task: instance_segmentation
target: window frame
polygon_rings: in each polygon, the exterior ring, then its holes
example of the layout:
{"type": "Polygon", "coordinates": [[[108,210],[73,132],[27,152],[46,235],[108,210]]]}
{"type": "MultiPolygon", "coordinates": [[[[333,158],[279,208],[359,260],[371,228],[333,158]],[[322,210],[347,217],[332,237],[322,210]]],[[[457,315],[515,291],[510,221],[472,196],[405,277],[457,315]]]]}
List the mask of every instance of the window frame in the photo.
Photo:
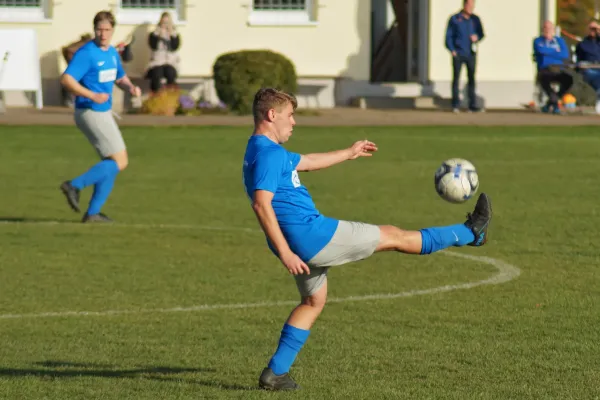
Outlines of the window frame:
{"type": "Polygon", "coordinates": [[[36,7],[5,6],[0,6],[0,22],[25,23],[47,22],[51,22],[50,13],[51,0],[40,0],[40,5],[36,7]]]}
{"type": "Polygon", "coordinates": [[[135,8],[123,7],[123,0],[118,0],[117,11],[115,16],[118,24],[129,25],[146,24],[150,24],[154,25],[158,23],[161,14],[166,11],[170,12],[174,25],[181,25],[185,23],[183,16],[184,0],[175,0],[175,7],[173,8],[162,7],[152,8],[135,8]]]}
{"type": "Polygon", "coordinates": [[[250,12],[248,18],[248,24],[255,26],[311,26],[318,25],[314,17],[315,4],[315,0],[305,0],[305,10],[287,10],[283,9],[277,10],[263,10],[254,8],[254,0],[249,0],[249,6],[250,12]]]}

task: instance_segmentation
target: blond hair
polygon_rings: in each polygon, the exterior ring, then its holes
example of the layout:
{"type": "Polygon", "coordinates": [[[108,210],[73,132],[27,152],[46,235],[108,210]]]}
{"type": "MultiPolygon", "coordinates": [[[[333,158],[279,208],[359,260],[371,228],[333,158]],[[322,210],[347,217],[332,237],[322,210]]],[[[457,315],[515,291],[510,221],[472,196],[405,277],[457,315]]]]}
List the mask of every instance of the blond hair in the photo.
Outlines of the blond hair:
{"type": "Polygon", "coordinates": [[[259,122],[265,119],[265,117],[269,110],[274,109],[279,112],[288,104],[291,104],[294,110],[297,108],[297,101],[294,96],[283,91],[273,88],[261,88],[255,95],[253,103],[253,114],[255,122],[259,122]]]}
{"type": "Polygon", "coordinates": [[[163,18],[168,17],[170,26],[171,25],[173,25],[173,20],[171,15],[170,12],[166,11],[162,12],[158,21],[157,25],[160,26],[161,22],[162,22],[163,18]]]}

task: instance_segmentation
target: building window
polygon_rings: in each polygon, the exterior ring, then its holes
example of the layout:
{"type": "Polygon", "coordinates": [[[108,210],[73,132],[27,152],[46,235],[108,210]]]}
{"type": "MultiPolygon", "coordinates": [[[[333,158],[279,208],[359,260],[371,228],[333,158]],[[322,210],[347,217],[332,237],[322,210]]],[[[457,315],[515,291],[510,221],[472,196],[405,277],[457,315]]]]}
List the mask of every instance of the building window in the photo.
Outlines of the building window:
{"type": "Polygon", "coordinates": [[[249,19],[250,25],[314,25],[315,23],[313,12],[313,0],[252,0],[252,7],[249,19]]]}
{"type": "Polygon", "coordinates": [[[130,24],[141,24],[145,23],[152,24],[157,24],[162,13],[166,11],[170,13],[175,23],[179,23],[183,22],[182,5],[183,0],[120,0],[119,9],[117,13],[117,23],[130,24]]]}
{"type": "Polygon", "coordinates": [[[307,0],[253,0],[253,10],[275,10],[279,11],[286,10],[300,10],[305,11],[307,8],[307,0]]]}
{"type": "Polygon", "coordinates": [[[47,0],[0,0],[0,21],[11,22],[39,22],[48,20],[49,14],[47,9],[49,1],[47,0]]]}

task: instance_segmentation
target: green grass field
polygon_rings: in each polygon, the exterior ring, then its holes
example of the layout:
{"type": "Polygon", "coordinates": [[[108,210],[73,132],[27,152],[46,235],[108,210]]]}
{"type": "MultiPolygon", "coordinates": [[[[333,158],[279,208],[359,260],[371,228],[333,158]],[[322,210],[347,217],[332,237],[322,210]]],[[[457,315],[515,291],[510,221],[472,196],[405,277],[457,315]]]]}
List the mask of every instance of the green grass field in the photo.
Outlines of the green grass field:
{"type": "Polygon", "coordinates": [[[300,175],[322,213],[339,218],[397,225],[409,229],[461,222],[475,202],[455,205],[442,201],[433,190],[433,174],[441,161],[454,156],[472,160],[480,172],[481,190],[491,195],[495,211],[488,246],[450,250],[463,254],[488,257],[520,268],[521,276],[500,284],[430,293],[426,289],[480,282],[498,274],[495,265],[440,254],[424,257],[380,253],[363,262],[333,269],[329,276],[330,298],[426,291],[403,297],[329,303],[291,372],[304,389],[297,393],[265,393],[256,389],[258,376],[275,348],[282,325],[298,295],[293,280],[267,249],[241,185],[241,162],[249,130],[237,128],[124,128],[132,163],[121,176],[104,211],[118,222],[112,226],[83,225],[66,204],[57,185],[90,167],[96,155],[76,128],[38,127],[2,127],[0,134],[0,220],[0,399],[278,399],[599,399],[600,253],[598,239],[600,186],[598,182],[600,137],[596,128],[422,128],[322,129],[297,127],[288,148],[298,152],[328,151],[350,145],[355,139],[370,138],[381,149],[374,157],[350,162],[324,171],[300,175]],[[97,314],[67,314],[86,311],[97,314]]]}

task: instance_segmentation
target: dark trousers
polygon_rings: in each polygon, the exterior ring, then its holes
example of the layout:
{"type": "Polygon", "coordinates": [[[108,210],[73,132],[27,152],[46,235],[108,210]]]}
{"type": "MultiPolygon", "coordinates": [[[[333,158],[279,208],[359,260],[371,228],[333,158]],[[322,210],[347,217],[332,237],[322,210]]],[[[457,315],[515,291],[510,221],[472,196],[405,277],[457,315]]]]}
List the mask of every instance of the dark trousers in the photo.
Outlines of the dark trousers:
{"type": "Polygon", "coordinates": [[[538,71],[538,82],[543,90],[549,98],[549,104],[557,105],[559,100],[566,94],[573,84],[573,77],[564,71],[560,70],[560,68],[554,68],[550,67],[538,71]],[[551,85],[554,83],[559,83],[559,88],[558,92],[554,90],[551,85]]]}
{"type": "Polygon", "coordinates": [[[176,81],[177,75],[177,71],[173,66],[169,65],[164,65],[151,68],[147,73],[147,76],[150,81],[150,88],[153,93],[159,91],[162,85],[160,79],[165,78],[167,82],[167,85],[174,85],[176,81]]]}
{"type": "Polygon", "coordinates": [[[460,74],[462,69],[462,65],[466,64],[468,79],[468,85],[467,85],[469,101],[469,108],[474,110],[477,106],[476,101],[475,84],[476,54],[466,55],[457,55],[452,58],[453,62],[452,96],[452,108],[459,108],[460,102],[459,92],[460,74]]]}

